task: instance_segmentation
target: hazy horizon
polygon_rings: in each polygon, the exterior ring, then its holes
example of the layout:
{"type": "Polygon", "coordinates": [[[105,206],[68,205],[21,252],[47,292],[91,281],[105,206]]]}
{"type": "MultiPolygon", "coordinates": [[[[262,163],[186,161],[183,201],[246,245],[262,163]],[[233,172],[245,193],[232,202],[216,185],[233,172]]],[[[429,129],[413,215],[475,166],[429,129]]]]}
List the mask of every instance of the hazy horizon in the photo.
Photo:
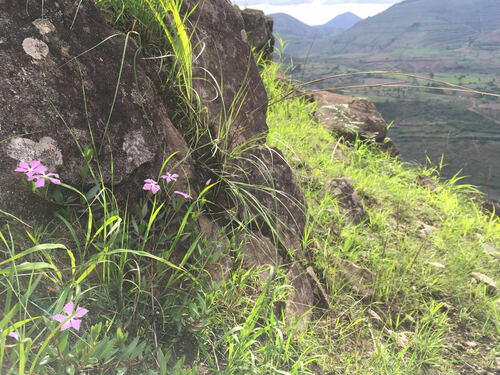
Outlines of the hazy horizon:
{"type": "Polygon", "coordinates": [[[306,24],[312,26],[325,24],[338,15],[345,13],[350,12],[364,19],[382,12],[402,0],[232,0],[233,3],[238,5],[242,9],[247,8],[260,9],[266,14],[283,13],[287,14],[297,19],[306,24]]]}

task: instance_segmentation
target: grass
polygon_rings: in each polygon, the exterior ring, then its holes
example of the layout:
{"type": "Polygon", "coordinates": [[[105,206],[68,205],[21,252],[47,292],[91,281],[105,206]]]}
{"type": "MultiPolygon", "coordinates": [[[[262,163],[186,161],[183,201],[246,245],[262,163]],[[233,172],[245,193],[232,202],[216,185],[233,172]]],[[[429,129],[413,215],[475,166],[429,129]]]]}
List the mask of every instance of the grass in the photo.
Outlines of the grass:
{"type": "MultiPolygon", "coordinates": [[[[492,369],[499,350],[498,297],[481,284],[472,282],[470,272],[481,272],[498,281],[500,275],[493,256],[500,246],[500,221],[483,213],[474,201],[474,187],[439,180],[439,168],[405,164],[381,152],[374,144],[359,142],[348,144],[332,135],[314,118],[315,105],[300,97],[278,100],[292,88],[289,83],[275,81],[276,64],[260,65],[270,101],[267,144],[282,149],[305,194],[310,218],[303,241],[315,272],[328,294],[312,309],[310,322],[303,330],[299,321],[290,321],[281,311],[292,288],[283,267],[243,267],[244,250],[238,238],[255,230],[254,214],[273,230],[274,217],[262,207],[251,191],[262,189],[283,203],[288,198],[276,190],[241,182],[227,169],[217,175],[222,181],[202,188],[194,201],[172,194],[176,183],[162,184],[160,194],[144,193],[143,199],[134,206],[116,201],[111,188],[104,186],[97,170],[86,171],[95,177],[95,186],[84,192],[63,184],[64,198],[79,205],[58,210],[53,222],[44,227],[29,227],[12,216],[3,217],[0,222],[0,341],[0,366],[2,374],[74,374],[83,372],[105,374],[375,374],[466,373],[463,368],[492,369]],[[368,213],[360,225],[349,225],[333,193],[327,188],[331,179],[349,177],[368,213]],[[89,310],[79,330],[60,331],[61,324],[51,318],[69,301],[89,310]],[[247,209],[247,216],[239,217],[229,209],[215,206],[211,197],[220,194],[230,194],[231,199],[247,209]],[[348,260],[372,275],[372,283],[361,284],[344,270],[348,260]],[[434,179],[438,188],[432,191],[417,184],[419,175],[434,179]],[[202,223],[207,216],[219,222],[208,230],[202,223]],[[226,277],[217,277],[217,272],[229,260],[226,277]],[[345,162],[334,157],[339,149],[345,154],[345,162]],[[462,350],[465,342],[474,343],[473,350],[462,350]],[[14,331],[19,335],[19,340],[6,336],[14,331]]],[[[136,1],[124,3],[101,0],[100,4],[114,22],[125,30],[139,30],[145,51],[169,52],[169,39],[147,2],[136,1]]],[[[169,82],[177,82],[177,91],[186,112],[195,111],[184,119],[197,119],[196,106],[185,105],[191,88],[183,59],[188,59],[183,46],[169,82]]],[[[57,189],[52,185],[36,192],[52,200],[58,197],[57,189]]],[[[240,162],[243,155],[236,152],[226,154],[228,166],[240,162]]],[[[243,160],[258,165],[259,160],[243,160]]]]}

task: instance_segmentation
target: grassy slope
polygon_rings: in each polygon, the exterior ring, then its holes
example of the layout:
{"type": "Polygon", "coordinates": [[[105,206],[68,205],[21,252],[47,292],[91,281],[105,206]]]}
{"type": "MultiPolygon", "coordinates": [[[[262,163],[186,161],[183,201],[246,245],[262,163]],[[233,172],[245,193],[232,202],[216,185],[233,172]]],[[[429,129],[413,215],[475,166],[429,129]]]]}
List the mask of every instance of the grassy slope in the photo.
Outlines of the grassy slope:
{"type": "MultiPolygon", "coordinates": [[[[472,363],[487,369],[498,354],[498,299],[487,295],[483,286],[474,284],[469,275],[473,271],[483,272],[499,280],[498,260],[484,251],[491,245],[500,246],[500,222],[480,212],[467,193],[468,187],[457,187],[452,182],[440,183],[434,193],[416,183],[418,175],[427,175],[438,181],[437,170],[404,164],[377,151],[375,146],[357,144],[350,147],[341,144],[311,117],[312,106],[299,98],[270,106],[268,143],[282,148],[290,161],[305,192],[315,224],[312,232],[310,247],[318,271],[327,284],[330,296],[330,309],[318,323],[322,333],[329,352],[323,359],[340,373],[419,373],[439,367],[443,372],[454,373],[472,363]],[[349,177],[369,212],[365,223],[355,227],[342,224],[334,198],[323,190],[329,179],[349,177]],[[369,269],[375,277],[373,297],[363,300],[338,275],[336,258],[348,259],[369,269]],[[336,146],[345,151],[349,164],[331,157],[336,146]],[[481,342],[474,350],[465,350],[460,346],[469,340],[481,342]],[[382,318],[378,322],[369,315],[370,309],[382,318]],[[432,227],[428,234],[423,234],[421,229],[432,227]],[[444,269],[428,264],[441,263],[444,269]],[[345,340],[334,340],[343,334],[345,340]]],[[[270,97],[274,97],[282,89],[269,76],[266,81],[270,97]]]]}
{"type": "Polygon", "coordinates": [[[219,237],[201,239],[197,217],[205,212],[206,199],[190,202],[159,194],[154,198],[147,194],[139,207],[118,207],[110,191],[92,188],[86,195],[91,203],[82,200],[86,212],[60,209],[55,228],[31,228],[23,244],[9,235],[24,233],[25,226],[4,220],[0,229],[1,272],[0,279],[2,308],[0,362],[1,373],[24,373],[23,366],[38,374],[90,372],[106,374],[125,373],[130,374],[349,374],[470,373],[470,368],[491,368],[498,353],[498,298],[487,294],[484,285],[472,283],[469,272],[480,271],[499,281],[500,274],[492,251],[499,255],[500,222],[479,212],[463,188],[440,183],[434,194],[416,184],[417,175],[431,175],[434,171],[406,166],[365,144],[343,145],[313,119],[314,105],[299,98],[277,101],[289,88],[274,82],[275,64],[262,69],[271,102],[268,115],[270,130],[267,143],[283,149],[305,192],[313,222],[305,239],[314,265],[329,294],[329,300],[313,309],[311,325],[302,332],[278,313],[290,290],[281,269],[266,279],[259,278],[259,271],[240,268],[240,248],[234,237],[241,228],[222,228],[230,241],[221,241],[219,237]],[[367,221],[355,227],[346,225],[337,210],[337,201],[323,189],[329,178],[349,176],[368,211],[367,221]],[[81,332],[59,332],[60,326],[49,316],[60,311],[69,299],[91,311],[82,320],[81,332]],[[366,286],[368,293],[358,294],[348,280],[339,273],[338,258],[347,259],[372,271],[375,284],[366,286]],[[206,270],[211,263],[217,264],[225,253],[236,261],[229,278],[215,287],[208,280],[206,270]],[[336,146],[345,152],[350,165],[331,157],[336,146]],[[76,259],[72,269],[68,258],[50,256],[56,248],[76,259]],[[20,334],[19,343],[5,336],[13,328],[20,334]],[[422,236],[420,229],[434,227],[434,232],[422,236]],[[438,262],[446,266],[443,270],[426,262],[438,262]]]}

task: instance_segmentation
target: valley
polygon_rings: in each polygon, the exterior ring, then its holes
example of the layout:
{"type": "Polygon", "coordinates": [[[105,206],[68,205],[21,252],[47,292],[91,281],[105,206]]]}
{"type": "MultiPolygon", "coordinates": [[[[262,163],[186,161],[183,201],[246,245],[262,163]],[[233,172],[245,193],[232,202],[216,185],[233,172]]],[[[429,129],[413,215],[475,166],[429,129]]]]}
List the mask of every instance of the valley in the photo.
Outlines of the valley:
{"type": "MultiPolygon", "coordinates": [[[[438,87],[450,87],[443,83],[495,94],[500,92],[500,3],[484,0],[474,2],[459,0],[446,0],[437,4],[427,0],[416,0],[399,3],[377,16],[361,21],[343,33],[314,40],[302,41],[302,45],[294,38],[283,50],[282,57],[295,67],[289,72],[295,80],[305,82],[342,73],[346,76],[311,84],[307,89],[331,89],[346,95],[370,97],[387,122],[392,124],[388,134],[401,149],[401,159],[425,164],[429,160],[435,165],[444,165],[440,172],[444,178],[450,178],[460,171],[462,183],[476,185],[493,200],[500,200],[500,98],[474,94],[437,90],[438,87]],[[375,74],[353,75],[348,74],[366,71],[395,71],[418,76],[414,77],[375,74]],[[453,11],[445,12],[444,8],[457,5],[453,11]],[[380,87],[391,83],[396,87],[380,87]],[[356,88],[340,89],[352,86],[364,86],[356,88]],[[441,10],[442,17],[435,16],[441,10]],[[410,88],[404,86],[420,86],[410,88]]],[[[286,41],[288,37],[277,28],[274,32],[286,41]]]]}

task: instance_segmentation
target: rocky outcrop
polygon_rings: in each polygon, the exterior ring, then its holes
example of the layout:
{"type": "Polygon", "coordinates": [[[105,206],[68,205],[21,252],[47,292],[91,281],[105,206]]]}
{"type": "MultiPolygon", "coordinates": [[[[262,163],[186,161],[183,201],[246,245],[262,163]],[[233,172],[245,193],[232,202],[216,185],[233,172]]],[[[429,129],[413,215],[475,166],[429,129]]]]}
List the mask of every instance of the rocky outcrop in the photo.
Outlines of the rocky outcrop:
{"type": "MultiPolygon", "coordinates": [[[[13,172],[19,163],[39,160],[48,168],[48,172],[58,173],[63,182],[86,190],[101,178],[84,177],[87,158],[93,170],[102,173],[102,182],[118,196],[127,197],[130,205],[143,195],[142,187],[144,179],[158,177],[165,159],[175,153],[163,170],[180,174],[175,186],[196,196],[197,174],[189,147],[168,116],[164,101],[156,92],[133,40],[107,26],[91,0],[76,2],[71,0],[31,1],[0,0],[0,57],[2,61],[0,98],[0,211],[30,222],[37,218],[43,226],[47,223],[57,203],[49,197],[37,196],[20,187],[26,176],[13,172]]],[[[193,68],[193,89],[208,120],[212,141],[217,144],[214,164],[226,171],[232,168],[234,181],[246,186],[247,207],[243,211],[241,202],[236,202],[236,210],[242,219],[251,217],[259,247],[252,239],[246,246],[256,264],[270,264],[274,266],[303,267],[294,261],[303,258],[302,239],[305,223],[304,197],[291,170],[278,150],[263,146],[267,129],[266,120],[267,96],[249,46],[241,13],[225,0],[198,1],[186,0],[183,6],[189,11],[197,4],[188,24],[196,25],[192,41],[195,46],[193,68]],[[272,247],[276,256],[271,263],[266,254],[272,247]],[[237,148],[245,144],[245,153],[237,148]]],[[[206,244],[213,247],[214,256],[206,271],[215,282],[226,279],[233,262],[223,247],[231,246],[219,227],[207,217],[200,217],[198,224],[206,244]]],[[[299,272],[290,279],[302,290],[312,289],[307,274],[299,272]]],[[[291,295],[289,306],[310,306],[314,302],[299,292],[291,295]]]]}
{"type": "Polygon", "coordinates": [[[383,142],[386,136],[387,130],[387,124],[380,114],[371,100],[366,98],[361,98],[349,97],[325,91],[316,91],[313,95],[314,99],[318,104],[318,117],[329,129],[348,140],[353,141],[358,133],[362,139],[373,139],[379,142],[383,142]]]}
{"type": "Polygon", "coordinates": [[[247,9],[242,10],[242,15],[245,25],[248,41],[251,46],[255,47],[258,52],[262,52],[264,60],[272,61],[275,41],[273,34],[273,18],[266,16],[263,11],[254,9],[247,9]]]}
{"type": "Polygon", "coordinates": [[[243,157],[236,160],[232,169],[235,173],[239,185],[243,187],[246,204],[239,207],[239,215],[241,220],[248,220],[254,218],[259,229],[268,236],[277,238],[287,250],[289,254],[282,254],[285,258],[293,254],[298,260],[303,257],[301,240],[303,236],[306,221],[305,208],[305,198],[295,179],[294,173],[286,162],[282,153],[276,148],[264,146],[254,148],[243,157]]]}
{"type": "Polygon", "coordinates": [[[366,212],[349,179],[343,178],[337,178],[339,179],[334,179],[328,182],[326,189],[337,199],[338,203],[339,213],[343,216],[345,221],[350,224],[357,225],[361,223],[366,217],[366,212]]]}
{"type": "Polygon", "coordinates": [[[82,186],[81,171],[85,164],[82,152],[87,148],[92,150],[92,165],[96,171],[98,160],[104,184],[115,185],[124,196],[140,193],[143,179],[157,176],[165,159],[177,151],[166,168],[180,174],[179,184],[186,186],[195,174],[187,145],[168,117],[165,106],[156,93],[140,59],[134,56],[137,48],[134,42],[107,26],[91,0],[85,0],[80,3],[68,0],[23,2],[8,0],[0,3],[0,58],[2,62],[0,73],[0,139],[0,199],[1,209],[24,218],[42,214],[46,204],[25,189],[20,188],[23,178],[13,172],[20,161],[40,160],[51,172],[57,172],[63,181],[74,186],[82,186]],[[122,61],[124,48],[126,52],[122,61]]]}
{"type": "Polygon", "coordinates": [[[244,20],[240,11],[225,0],[186,0],[183,5],[189,10],[198,4],[195,10],[190,17],[191,23],[195,25],[192,43],[195,47],[193,53],[195,57],[193,64],[193,88],[200,98],[202,107],[208,112],[209,125],[212,136],[218,143],[219,148],[224,151],[233,150],[238,146],[250,141],[263,143],[267,132],[266,116],[267,106],[267,95],[248,43],[244,20]]]}

